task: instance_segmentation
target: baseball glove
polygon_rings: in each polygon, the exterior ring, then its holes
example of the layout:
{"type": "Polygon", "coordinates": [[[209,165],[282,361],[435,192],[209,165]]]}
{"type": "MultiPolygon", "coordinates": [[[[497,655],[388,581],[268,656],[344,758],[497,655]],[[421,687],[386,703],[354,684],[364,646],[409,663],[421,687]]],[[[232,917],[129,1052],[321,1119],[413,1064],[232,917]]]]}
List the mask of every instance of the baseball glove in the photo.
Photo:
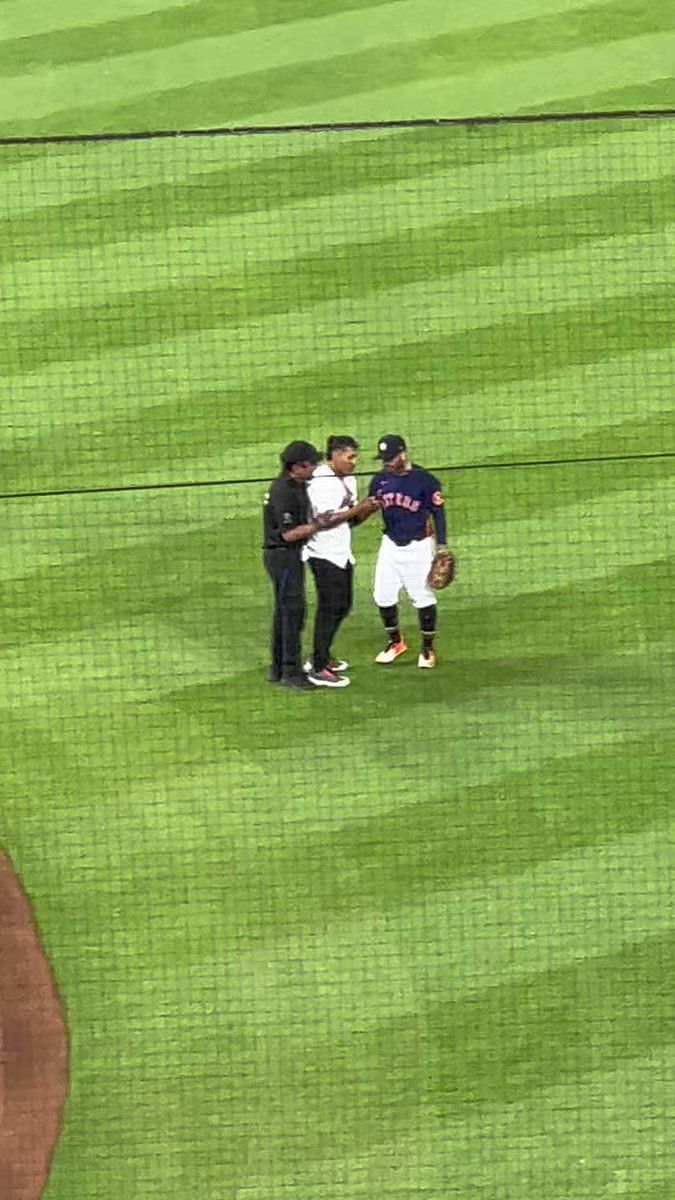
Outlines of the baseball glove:
{"type": "Polygon", "coordinates": [[[456,571],[456,560],[450,550],[436,550],[427,578],[427,586],[435,590],[443,589],[451,583],[455,577],[456,571]]]}

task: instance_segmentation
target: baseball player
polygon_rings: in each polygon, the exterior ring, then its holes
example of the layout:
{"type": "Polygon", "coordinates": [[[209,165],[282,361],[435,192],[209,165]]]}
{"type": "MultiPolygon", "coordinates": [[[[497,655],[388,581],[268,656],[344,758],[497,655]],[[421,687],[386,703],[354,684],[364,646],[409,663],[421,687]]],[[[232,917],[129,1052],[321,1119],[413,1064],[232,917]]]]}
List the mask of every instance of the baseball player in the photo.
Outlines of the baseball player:
{"type": "Polygon", "coordinates": [[[436,597],[427,580],[434,555],[434,546],[430,528],[433,523],[437,551],[446,551],[446,526],[441,485],[437,478],[420,466],[409,461],[405,440],[401,436],[390,434],[380,438],[376,460],[382,460],[382,468],[371,480],[369,494],[377,499],[382,510],[384,529],[375,572],[374,597],[387,633],[387,645],[376,657],[376,663],[390,664],[408,649],[399,628],[398,599],[402,587],[418,612],[421,639],[418,668],[431,669],[437,664],[433,646],[436,629],[436,597]]]}
{"type": "Polygon", "coordinates": [[[314,686],[341,688],[349,685],[349,679],[344,673],[348,668],[348,662],[332,657],[331,646],[338,629],[352,607],[354,558],[351,546],[351,527],[364,521],[379,506],[372,497],[358,503],[354,472],[357,459],[358,444],[352,436],[334,436],[328,437],[325,461],[317,466],[306,488],[313,516],[320,515],[331,523],[316,531],[304,545],[301,556],[309,565],[315,580],[317,599],[312,658],[304,665],[309,679],[314,686]]]}

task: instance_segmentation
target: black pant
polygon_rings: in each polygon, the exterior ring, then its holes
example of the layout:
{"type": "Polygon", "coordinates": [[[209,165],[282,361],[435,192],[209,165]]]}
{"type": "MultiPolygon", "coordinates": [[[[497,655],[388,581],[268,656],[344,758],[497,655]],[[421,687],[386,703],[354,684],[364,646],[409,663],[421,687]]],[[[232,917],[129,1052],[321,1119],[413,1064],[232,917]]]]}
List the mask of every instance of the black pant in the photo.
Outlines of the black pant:
{"type": "Polygon", "coordinates": [[[326,560],[312,557],[309,561],[316,585],[317,603],[314,631],[313,662],[315,670],[322,670],[327,664],[330,658],[331,644],[339,626],[351,608],[353,592],[353,570],[351,562],[344,569],[326,560]]]}
{"type": "Polygon", "coordinates": [[[265,549],[263,557],[265,568],[272,581],[274,592],[274,609],[271,639],[271,669],[279,677],[288,677],[300,674],[301,670],[300,653],[302,629],[304,625],[306,612],[304,577],[304,566],[298,550],[281,549],[265,549]]]}

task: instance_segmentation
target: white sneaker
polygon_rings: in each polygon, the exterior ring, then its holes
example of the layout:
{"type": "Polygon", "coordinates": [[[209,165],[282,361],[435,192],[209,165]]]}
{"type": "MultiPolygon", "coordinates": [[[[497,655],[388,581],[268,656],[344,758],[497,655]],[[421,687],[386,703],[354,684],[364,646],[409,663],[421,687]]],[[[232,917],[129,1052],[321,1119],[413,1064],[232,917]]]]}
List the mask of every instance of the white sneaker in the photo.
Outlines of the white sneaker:
{"type": "Polygon", "coordinates": [[[392,663],[396,658],[403,654],[407,650],[407,646],[403,639],[398,642],[389,642],[385,649],[376,656],[375,662],[382,664],[392,663]]]}
{"type": "Polygon", "coordinates": [[[433,650],[426,655],[424,653],[420,653],[418,659],[418,667],[424,669],[433,669],[436,665],[436,657],[433,650]]]}
{"type": "Polygon", "coordinates": [[[320,671],[311,670],[306,677],[312,685],[317,686],[333,688],[343,688],[349,685],[350,681],[347,676],[338,674],[327,667],[320,671]]]}

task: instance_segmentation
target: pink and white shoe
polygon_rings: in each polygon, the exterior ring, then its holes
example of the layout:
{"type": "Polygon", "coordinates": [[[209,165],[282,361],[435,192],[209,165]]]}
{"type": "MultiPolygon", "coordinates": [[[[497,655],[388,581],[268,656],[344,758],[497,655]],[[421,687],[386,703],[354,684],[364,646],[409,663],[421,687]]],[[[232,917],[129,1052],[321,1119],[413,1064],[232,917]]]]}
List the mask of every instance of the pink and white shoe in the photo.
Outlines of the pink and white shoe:
{"type": "Polygon", "coordinates": [[[344,675],[339,675],[327,666],[320,671],[312,670],[308,672],[307,677],[311,684],[318,687],[341,688],[348,686],[350,682],[349,678],[344,675]]]}
{"type": "MultiPolygon", "coordinates": [[[[349,664],[346,661],[337,659],[330,659],[327,665],[332,672],[339,673],[345,672],[349,668],[349,664]]],[[[313,671],[313,663],[311,658],[304,663],[303,670],[308,674],[313,671]]]]}

